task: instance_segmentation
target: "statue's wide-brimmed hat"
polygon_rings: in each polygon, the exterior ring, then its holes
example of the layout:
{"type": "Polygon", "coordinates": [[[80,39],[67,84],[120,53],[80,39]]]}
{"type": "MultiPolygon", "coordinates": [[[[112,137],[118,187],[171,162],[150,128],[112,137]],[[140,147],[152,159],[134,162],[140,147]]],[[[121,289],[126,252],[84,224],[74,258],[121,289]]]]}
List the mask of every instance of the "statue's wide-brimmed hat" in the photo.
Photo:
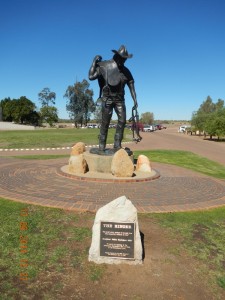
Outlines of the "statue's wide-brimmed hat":
{"type": "Polygon", "coordinates": [[[132,58],[133,56],[133,54],[128,54],[128,52],[125,46],[123,45],[119,48],[118,52],[117,50],[113,50],[111,51],[117,54],[126,59],[128,58],[132,58]]]}

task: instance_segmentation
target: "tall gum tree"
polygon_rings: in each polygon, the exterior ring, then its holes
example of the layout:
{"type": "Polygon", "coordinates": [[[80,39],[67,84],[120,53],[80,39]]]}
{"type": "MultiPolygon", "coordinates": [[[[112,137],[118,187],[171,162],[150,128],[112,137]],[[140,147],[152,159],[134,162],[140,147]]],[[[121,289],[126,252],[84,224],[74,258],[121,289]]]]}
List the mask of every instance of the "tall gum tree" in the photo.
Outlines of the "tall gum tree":
{"type": "Polygon", "coordinates": [[[89,88],[89,84],[87,80],[83,79],[83,81],[81,82],[77,82],[73,85],[68,86],[68,87],[64,96],[67,100],[66,108],[69,113],[71,120],[73,120],[75,127],[78,127],[78,124],[83,125],[87,125],[87,123],[90,119],[90,115],[95,111],[95,105],[93,99],[93,91],[89,88]]]}

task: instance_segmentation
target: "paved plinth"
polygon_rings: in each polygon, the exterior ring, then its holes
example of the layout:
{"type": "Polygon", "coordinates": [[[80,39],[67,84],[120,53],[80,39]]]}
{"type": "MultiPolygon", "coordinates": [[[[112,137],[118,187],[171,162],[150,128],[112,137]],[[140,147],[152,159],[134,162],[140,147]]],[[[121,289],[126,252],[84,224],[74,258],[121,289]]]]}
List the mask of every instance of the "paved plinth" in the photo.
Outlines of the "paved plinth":
{"type": "Polygon", "coordinates": [[[193,210],[210,208],[218,206],[225,205],[225,181],[211,178],[180,167],[156,163],[152,163],[153,169],[159,172],[161,176],[157,180],[134,182],[104,182],[100,179],[95,181],[88,181],[79,177],[67,178],[60,174],[60,168],[68,163],[68,158],[49,160],[24,160],[4,157],[0,157],[0,197],[2,197],[22,202],[74,210],[83,211],[89,210],[95,212],[101,207],[112,200],[124,195],[131,200],[139,212],[165,212],[193,210]]]}

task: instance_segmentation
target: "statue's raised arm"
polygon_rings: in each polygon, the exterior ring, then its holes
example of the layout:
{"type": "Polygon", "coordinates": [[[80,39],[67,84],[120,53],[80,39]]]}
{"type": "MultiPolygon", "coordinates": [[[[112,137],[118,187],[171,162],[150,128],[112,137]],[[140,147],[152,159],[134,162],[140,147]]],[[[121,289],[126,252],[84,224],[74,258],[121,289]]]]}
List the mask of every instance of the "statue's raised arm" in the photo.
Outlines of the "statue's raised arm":
{"type": "Polygon", "coordinates": [[[93,62],[90,68],[89,73],[89,80],[93,80],[97,79],[99,75],[98,72],[98,64],[102,59],[103,58],[99,55],[96,55],[93,60],[93,62]]]}

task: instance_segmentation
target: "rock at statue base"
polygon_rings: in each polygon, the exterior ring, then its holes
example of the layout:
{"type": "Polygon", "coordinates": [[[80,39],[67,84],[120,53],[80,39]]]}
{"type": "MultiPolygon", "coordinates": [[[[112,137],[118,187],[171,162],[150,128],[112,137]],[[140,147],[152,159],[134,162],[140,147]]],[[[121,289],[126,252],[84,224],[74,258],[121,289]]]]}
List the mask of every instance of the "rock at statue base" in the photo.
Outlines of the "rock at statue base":
{"type": "Polygon", "coordinates": [[[143,250],[138,223],[137,210],[129,199],[125,196],[121,196],[99,209],[96,214],[92,231],[92,242],[89,251],[89,260],[99,264],[103,263],[114,264],[126,263],[127,264],[142,264],[143,254],[143,250]],[[129,230],[130,224],[133,224],[133,235],[130,234],[129,230]],[[133,247],[132,258],[127,258],[131,249],[133,247]]]}
{"type": "Polygon", "coordinates": [[[134,172],[134,166],[132,161],[125,150],[123,149],[119,149],[114,155],[112,160],[111,169],[111,174],[117,177],[132,177],[134,172]]]}
{"type": "Polygon", "coordinates": [[[153,172],[152,171],[151,167],[150,162],[147,156],[143,155],[139,155],[138,158],[136,166],[136,171],[144,172],[149,173],[153,172]]]}
{"type": "Polygon", "coordinates": [[[85,144],[81,142],[79,142],[75,144],[72,148],[71,155],[79,155],[85,152],[85,144]]]}
{"type": "Polygon", "coordinates": [[[69,172],[73,173],[74,174],[83,174],[87,172],[88,170],[88,168],[86,160],[84,158],[83,154],[79,154],[81,155],[71,155],[69,160],[69,164],[68,168],[69,172]]]}

